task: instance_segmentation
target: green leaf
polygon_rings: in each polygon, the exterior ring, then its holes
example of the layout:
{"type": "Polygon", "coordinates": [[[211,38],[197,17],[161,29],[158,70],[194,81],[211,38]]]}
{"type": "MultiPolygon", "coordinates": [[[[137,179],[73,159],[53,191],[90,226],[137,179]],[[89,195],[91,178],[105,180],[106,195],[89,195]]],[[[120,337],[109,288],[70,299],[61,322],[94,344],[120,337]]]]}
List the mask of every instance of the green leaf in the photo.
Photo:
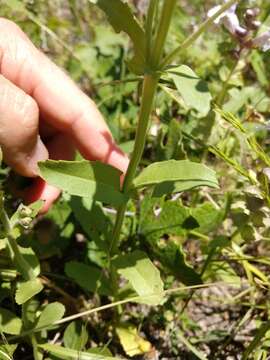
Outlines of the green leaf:
{"type": "Polygon", "coordinates": [[[176,278],[186,285],[193,285],[202,283],[201,277],[196,272],[186,261],[184,253],[179,241],[174,241],[175,235],[178,238],[184,237],[187,233],[186,226],[187,221],[191,218],[189,209],[183,206],[180,201],[164,201],[146,196],[143,201],[141,207],[141,213],[139,227],[139,232],[150,248],[153,256],[159,260],[163,266],[169,270],[176,278]],[[163,238],[164,235],[174,235],[165,241],[163,238]],[[159,209],[158,214],[154,214],[154,209],[159,209]]]}
{"type": "Polygon", "coordinates": [[[44,345],[39,345],[39,347],[52,354],[56,356],[62,357],[60,358],[62,359],[66,359],[70,360],[72,359],[77,360],[78,358],[81,360],[121,360],[120,358],[116,357],[107,356],[105,355],[93,354],[86,352],[79,352],[76,350],[71,349],[62,347],[57,345],[46,344],[44,345]]]}
{"type": "Polygon", "coordinates": [[[127,3],[120,0],[113,0],[113,5],[111,0],[97,0],[96,3],[105,13],[107,16],[108,20],[114,29],[118,33],[122,31],[126,33],[130,38],[133,44],[135,55],[131,62],[131,68],[134,72],[139,74],[143,73],[144,66],[145,62],[145,50],[146,46],[145,33],[138,20],[132,13],[131,9],[127,3]]]}
{"type": "Polygon", "coordinates": [[[55,302],[48,304],[45,308],[41,313],[35,328],[41,328],[46,327],[51,325],[62,318],[65,312],[65,306],[58,302],[55,302]]]}
{"type": "Polygon", "coordinates": [[[70,323],[65,330],[63,339],[65,347],[68,348],[76,350],[80,350],[84,348],[88,340],[88,334],[85,325],[80,321],[75,321],[71,323],[70,323]]]}
{"type": "Polygon", "coordinates": [[[40,279],[36,278],[36,279],[19,283],[18,286],[16,293],[15,298],[16,303],[20,305],[24,304],[25,302],[29,300],[37,294],[42,291],[43,287],[42,283],[41,283],[40,279]]]}
{"type": "Polygon", "coordinates": [[[87,350],[87,353],[96,354],[105,356],[109,357],[107,356],[112,356],[112,354],[110,350],[106,347],[95,347],[97,348],[92,348],[87,350]]]}
{"type": "Polygon", "coordinates": [[[13,335],[19,335],[21,331],[22,326],[22,322],[20,318],[19,318],[14,314],[8,310],[3,308],[0,308],[0,332],[1,332],[13,335]]]}
{"type": "Polygon", "coordinates": [[[40,264],[38,258],[32,248],[27,248],[19,246],[20,251],[22,255],[33,271],[35,276],[38,276],[40,273],[40,264]]]}
{"type": "Polygon", "coordinates": [[[189,210],[180,203],[182,202],[170,201],[163,202],[159,199],[146,197],[142,203],[140,220],[139,233],[143,235],[148,238],[155,240],[159,240],[164,234],[171,235],[176,235],[180,236],[185,234],[187,232],[183,226],[185,221],[190,215],[189,210]],[[155,209],[158,210],[158,214],[154,212],[155,209]]]}
{"type": "Polygon", "coordinates": [[[39,309],[40,305],[39,301],[33,298],[33,299],[30,300],[26,302],[22,308],[22,314],[23,324],[24,330],[28,330],[32,328],[33,328],[34,325],[38,316],[39,316],[39,309]]]}
{"type": "Polygon", "coordinates": [[[153,250],[155,255],[159,260],[163,266],[164,266],[179,280],[184,284],[188,286],[196,285],[198,284],[202,284],[202,280],[199,274],[186,262],[186,258],[181,245],[175,243],[172,240],[159,246],[157,245],[153,250]]]}
{"type": "Polygon", "coordinates": [[[132,286],[139,296],[146,297],[138,301],[150,305],[157,305],[162,303],[163,299],[163,283],[160,277],[160,272],[143,251],[134,251],[134,252],[126,255],[121,255],[113,260],[113,264],[116,268],[119,274],[129,281],[132,286]]]}
{"type": "Polygon", "coordinates": [[[86,160],[80,161],[59,161],[49,160],[44,162],[40,162],[39,165],[41,176],[50,184],[73,195],[92,198],[93,200],[105,202],[116,206],[120,205],[125,201],[125,197],[120,191],[120,178],[121,172],[112,166],[95,161],[91,162],[86,160]]]}
{"type": "Polygon", "coordinates": [[[212,204],[208,202],[205,203],[194,208],[190,209],[191,213],[191,215],[195,218],[199,225],[199,227],[195,229],[197,231],[204,234],[208,234],[209,232],[213,231],[219,227],[223,221],[225,209],[218,209],[212,204]]]}
{"type": "Polygon", "coordinates": [[[195,109],[199,113],[200,117],[206,116],[210,110],[212,97],[210,93],[206,82],[202,80],[194,73],[192,69],[185,65],[181,65],[170,70],[169,75],[174,82],[178,91],[182,97],[186,105],[191,109],[195,109]]]}
{"type": "Polygon", "coordinates": [[[110,285],[109,281],[105,277],[101,270],[93,266],[87,265],[76,261],[72,261],[65,264],[65,273],[77,283],[84,289],[91,292],[97,292],[102,295],[111,295],[110,285]]]}
{"type": "Polygon", "coordinates": [[[140,336],[137,329],[131,324],[126,324],[119,326],[116,328],[116,332],[120,340],[122,346],[126,354],[131,357],[138,355],[141,355],[147,353],[151,350],[152,346],[151,344],[140,336]]]}
{"type": "Polygon", "coordinates": [[[0,346],[0,360],[13,360],[13,354],[15,351],[18,345],[19,344],[5,344],[0,346]]]}
{"type": "Polygon", "coordinates": [[[186,160],[170,160],[168,161],[154,163],[147,167],[134,179],[133,184],[135,188],[140,188],[150,186],[155,186],[153,195],[158,197],[168,193],[182,192],[200,186],[207,186],[215,188],[218,188],[218,183],[215,171],[214,171],[202,164],[193,162],[186,160]]]}

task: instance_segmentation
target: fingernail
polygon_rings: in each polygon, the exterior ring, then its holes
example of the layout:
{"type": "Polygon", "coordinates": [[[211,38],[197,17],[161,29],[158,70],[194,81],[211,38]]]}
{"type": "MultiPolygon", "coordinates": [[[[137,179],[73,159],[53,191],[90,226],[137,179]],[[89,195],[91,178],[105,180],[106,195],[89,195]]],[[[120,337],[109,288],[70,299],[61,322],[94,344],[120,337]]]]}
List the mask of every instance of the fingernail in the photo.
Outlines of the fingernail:
{"type": "Polygon", "coordinates": [[[47,160],[49,157],[48,151],[47,149],[40,138],[39,136],[35,147],[35,148],[32,153],[29,157],[29,161],[28,166],[31,171],[32,171],[34,176],[38,176],[39,174],[38,162],[47,160]]]}

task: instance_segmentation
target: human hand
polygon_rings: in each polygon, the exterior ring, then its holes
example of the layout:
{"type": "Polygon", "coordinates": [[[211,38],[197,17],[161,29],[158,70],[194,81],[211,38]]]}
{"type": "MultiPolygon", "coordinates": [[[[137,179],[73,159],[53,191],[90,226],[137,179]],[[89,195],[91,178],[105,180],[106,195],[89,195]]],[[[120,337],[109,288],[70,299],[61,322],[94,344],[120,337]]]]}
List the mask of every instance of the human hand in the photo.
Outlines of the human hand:
{"type": "Polygon", "coordinates": [[[72,160],[76,147],[87,160],[97,160],[111,164],[124,172],[128,165],[128,158],[116,145],[102,116],[95,105],[72,81],[69,77],[36,48],[18,26],[9,20],[0,18],[0,142],[5,162],[21,175],[35,178],[32,185],[24,194],[26,201],[30,202],[40,199],[45,201],[42,211],[46,212],[54,201],[58,198],[60,191],[44,182],[38,175],[38,169],[37,162],[50,158],[55,159],[72,160]]]}

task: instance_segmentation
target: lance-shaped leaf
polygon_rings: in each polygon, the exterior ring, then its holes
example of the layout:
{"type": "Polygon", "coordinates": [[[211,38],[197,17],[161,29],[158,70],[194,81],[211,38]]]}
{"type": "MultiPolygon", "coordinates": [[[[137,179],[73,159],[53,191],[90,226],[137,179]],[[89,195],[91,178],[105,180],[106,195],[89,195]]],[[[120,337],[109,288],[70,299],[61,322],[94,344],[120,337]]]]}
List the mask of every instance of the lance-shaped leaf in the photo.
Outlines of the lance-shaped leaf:
{"type": "Polygon", "coordinates": [[[121,274],[124,278],[128,280],[138,295],[142,297],[142,298],[139,302],[151,305],[157,305],[161,303],[163,299],[163,283],[160,277],[160,272],[147,256],[144,252],[138,251],[134,251],[134,252],[126,255],[122,255],[113,260],[113,264],[116,268],[119,274],[121,274]]]}
{"type": "Polygon", "coordinates": [[[197,110],[197,111],[201,117],[206,116],[210,109],[212,97],[210,93],[206,82],[202,80],[194,73],[192,69],[185,65],[181,65],[170,70],[169,75],[174,82],[177,89],[183,99],[185,103],[188,108],[197,110]]]}
{"type": "Polygon", "coordinates": [[[152,164],[144,169],[139,176],[135,178],[133,184],[135,188],[140,188],[149,186],[153,186],[155,187],[153,195],[158,197],[165,194],[185,191],[200,186],[207,186],[215,188],[218,188],[218,183],[215,171],[214,171],[202,164],[188,161],[189,160],[182,160],[178,161],[174,160],[168,160],[170,161],[159,162],[152,164]]]}
{"type": "Polygon", "coordinates": [[[115,168],[97,161],[90,162],[85,160],[81,161],[61,161],[47,160],[49,161],[40,162],[39,165],[41,176],[50,184],[55,186],[60,189],[65,191],[72,195],[91,198],[96,201],[100,201],[117,206],[121,204],[125,201],[125,197],[120,191],[120,178],[121,172],[115,168]]]}
{"type": "Polygon", "coordinates": [[[96,354],[88,352],[80,352],[80,351],[62,347],[58,345],[47,344],[43,345],[38,346],[51,354],[61,358],[61,359],[65,359],[72,360],[70,359],[78,360],[76,359],[85,360],[122,360],[118,357],[114,357],[103,355],[96,354]]]}
{"type": "Polygon", "coordinates": [[[134,50],[135,55],[130,64],[133,71],[137,73],[142,73],[145,60],[145,50],[146,46],[145,33],[138,20],[132,13],[131,9],[127,3],[120,0],[97,0],[96,5],[104,11],[107,16],[108,20],[113,27],[116,32],[125,32],[130,38],[133,44],[134,50]]]}

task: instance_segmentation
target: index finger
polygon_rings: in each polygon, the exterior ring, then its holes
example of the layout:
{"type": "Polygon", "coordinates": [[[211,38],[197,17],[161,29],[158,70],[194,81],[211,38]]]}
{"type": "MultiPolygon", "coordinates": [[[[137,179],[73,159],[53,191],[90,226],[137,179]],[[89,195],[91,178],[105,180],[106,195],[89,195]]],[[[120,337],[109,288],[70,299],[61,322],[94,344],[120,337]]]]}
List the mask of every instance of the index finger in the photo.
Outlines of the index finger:
{"type": "Polygon", "coordinates": [[[107,126],[102,116],[92,100],[87,97],[74,83],[67,75],[36,48],[16,24],[5,19],[0,19],[0,67],[2,75],[33,97],[36,101],[39,107],[42,118],[57,129],[63,132],[69,133],[72,137],[78,149],[84,157],[90,160],[99,160],[110,164],[125,172],[128,164],[128,160],[124,153],[117,147],[107,126]]]}

